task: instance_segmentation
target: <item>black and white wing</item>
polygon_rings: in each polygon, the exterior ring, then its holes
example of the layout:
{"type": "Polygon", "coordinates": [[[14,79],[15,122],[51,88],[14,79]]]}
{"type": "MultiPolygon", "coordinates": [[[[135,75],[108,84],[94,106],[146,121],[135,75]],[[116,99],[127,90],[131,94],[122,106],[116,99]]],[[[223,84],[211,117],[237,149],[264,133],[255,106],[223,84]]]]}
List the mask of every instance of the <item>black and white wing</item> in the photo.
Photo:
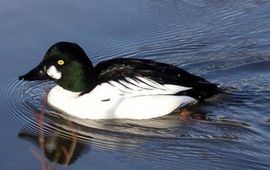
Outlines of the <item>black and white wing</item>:
{"type": "Polygon", "coordinates": [[[108,83],[116,87],[124,92],[138,95],[165,94],[169,94],[183,96],[189,96],[195,99],[199,100],[203,100],[214,95],[218,93],[218,87],[202,78],[191,74],[182,69],[175,66],[144,59],[136,59],[118,58],[105,61],[98,64],[95,68],[96,72],[97,70],[98,78],[97,83],[100,84],[104,83],[108,83]]]}

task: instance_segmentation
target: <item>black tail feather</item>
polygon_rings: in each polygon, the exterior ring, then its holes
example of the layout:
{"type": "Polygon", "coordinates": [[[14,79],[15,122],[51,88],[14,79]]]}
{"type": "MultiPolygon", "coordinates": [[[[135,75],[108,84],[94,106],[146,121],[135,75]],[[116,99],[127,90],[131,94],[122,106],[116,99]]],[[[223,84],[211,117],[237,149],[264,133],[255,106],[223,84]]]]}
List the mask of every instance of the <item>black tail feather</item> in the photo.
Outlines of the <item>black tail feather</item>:
{"type": "Polygon", "coordinates": [[[179,92],[174,95],[184,95],[189,96],[195,99],[200,101],[204,101],[204,100],[213,96],[221,92],[221,91],[216,84],[213,84],[208,82],[205,82],[201,83],[197,83],[199,84],[195,86],[188,90],[179,92]]]}

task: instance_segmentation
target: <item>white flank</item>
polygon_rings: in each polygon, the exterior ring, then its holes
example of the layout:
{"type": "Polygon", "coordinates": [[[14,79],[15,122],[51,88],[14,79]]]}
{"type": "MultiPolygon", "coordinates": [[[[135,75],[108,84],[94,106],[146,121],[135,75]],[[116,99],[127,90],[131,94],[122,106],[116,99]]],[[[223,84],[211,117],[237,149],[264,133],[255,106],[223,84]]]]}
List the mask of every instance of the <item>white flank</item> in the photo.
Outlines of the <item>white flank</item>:
{"type": "Polygon", "coordinates": [[[55,79],[61,79],[62,75],[62,73],[61,72],[57,70],[55,66],[50,66],[47,70],[47,74],[51,77],[55,79]]]}
{"type": "Polygon", "coordinates": [[[64,89],[59,86],[54,87],[48,94],[48,103],[55,108],[69,114],[80,118],[89,119],[118,119],[122,118],[133,119],[148,119],[166,115],[170,113],[179,107],[183,107],[188,104],[198,102],[194,98],[187,96],[177,96],[172,94],[192,88],[168,84],[162,85],[147,78],[138,77],[140,81],[128,78],[124,81],[117,82],[115,81],[111,81],[107,83],[103,83],[99,85],[89,93],[81,96],[77,93],[71,92],[64,89]]]}

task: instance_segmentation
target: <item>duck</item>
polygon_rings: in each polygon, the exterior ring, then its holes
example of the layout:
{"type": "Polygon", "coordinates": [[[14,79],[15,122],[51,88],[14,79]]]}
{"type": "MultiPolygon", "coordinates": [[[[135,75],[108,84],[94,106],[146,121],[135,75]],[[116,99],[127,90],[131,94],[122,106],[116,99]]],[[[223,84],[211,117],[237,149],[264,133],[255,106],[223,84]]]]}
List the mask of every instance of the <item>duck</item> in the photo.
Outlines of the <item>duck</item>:
{"type": "Polygon", "coordinates": [[[54,81],[56,85],[50,89],[47,95],[47,102],[50,107],[62,113],[81,119],[149,119],[164,116],[177,110],[205,100],[219,93],[220,90],[217,84],[212,83],[201,77],[192,74],[176,66],[148,59],[126,58],[115,58],[103,61],[94,66],[83,49],[77,43],[67,42],[56,42],[48,49],[40,63],[34,68],[25,74],[19,77],[19,80],[30,81],[47,80],[54,81]]]}

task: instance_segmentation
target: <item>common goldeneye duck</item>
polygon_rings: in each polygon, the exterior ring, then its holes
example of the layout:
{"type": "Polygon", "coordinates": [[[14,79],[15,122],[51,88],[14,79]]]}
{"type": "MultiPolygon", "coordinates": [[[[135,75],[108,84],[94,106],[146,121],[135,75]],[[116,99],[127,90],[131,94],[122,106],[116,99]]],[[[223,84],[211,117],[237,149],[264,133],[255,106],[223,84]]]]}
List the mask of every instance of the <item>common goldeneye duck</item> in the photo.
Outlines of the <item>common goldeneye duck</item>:
{"type": "Polygon", "coordinates": [[[50,90],[47,97],[48,104],[57,110],[61,111],[76,117],[86,119],[147,119],[163,116],[168,114],[179,108],[204,100],[218,93],[219,90],[217,86],[200,77],[193,75],[178,67],[145,59],[117,58],[101,62],[94,67],[87,55],[79,45],[68,42],[58,42],[49,48],[39,65],[26,74],[18,78],[21,80],[31,81],[38,80],[53,80],[57,85],[50,90]]]}

